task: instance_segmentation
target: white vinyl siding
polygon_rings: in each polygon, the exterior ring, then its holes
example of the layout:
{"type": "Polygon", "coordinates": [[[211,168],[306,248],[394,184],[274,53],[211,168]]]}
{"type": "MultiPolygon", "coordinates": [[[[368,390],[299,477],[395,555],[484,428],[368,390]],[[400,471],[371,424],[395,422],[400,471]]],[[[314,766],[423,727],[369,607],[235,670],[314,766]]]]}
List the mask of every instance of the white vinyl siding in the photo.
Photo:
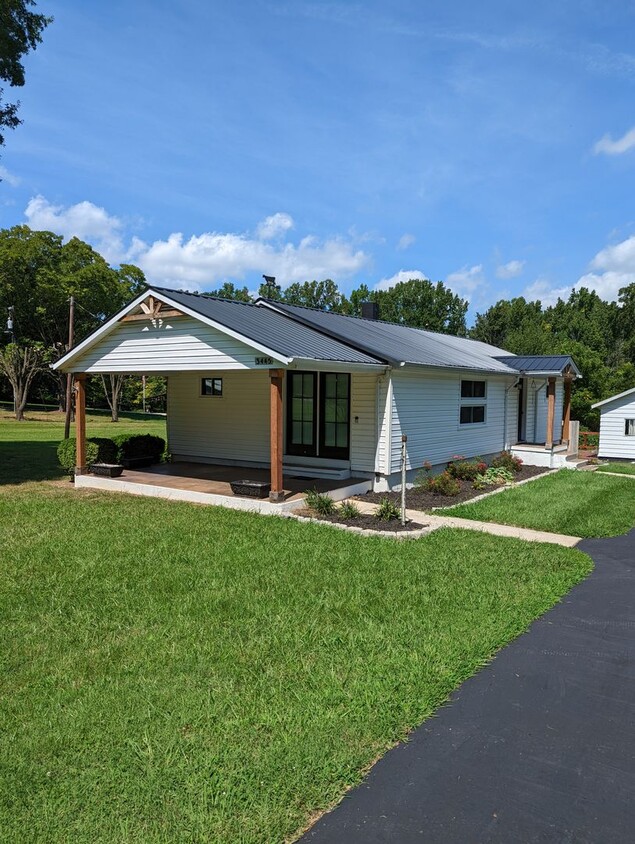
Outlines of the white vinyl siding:
{"type": "MultiPolygon", "coordinates": [[[[546,433],[548,406],[547,395],[547,381],[544,377],[533,379],[528,377],[525,382],[527,393],[526,415],[525,419],[526,424],[524,441],[528,443],[546,443],[546,433]]],[[[556,378],[555,407],[553,429],[553,443],[559,443],[561,439],[562,427],[563,401],[564,392],[562,378],[556,378]]]]}
{"type": "MultiPolygon", "coordinates": [[[[223,376],[223,396],[211,398],[201,395],[201,373],[177,373],[168,377],[168,427],[170,452],[182,458],[229,461],[269,465],[270,455],[270,392],[268,371],[234,372],[224,371],[223,376]]],[[[351,471],[374,473],[376,441],[376,375],[353,373],[351,377],[351,420],[350,457],[351,471]]],[[[218,373],[205,373],[205,377],[214,377],[218,373]]],[[[324,465],[328,465],[330,460],[324,459],[324,465]]],[[[286,425],[286,399],[284,417],[286,425]]],[[[283,393],[286,397],[286,382],[283,393]]]]}
{"type": "Polygon", "coordinates": [[[377,441],[377,415],[376,406],[377,384],[377,376],[355,373],[351,374],[351,399],[350,422],[351,426],[350,449],[350,455],[351,471],[375,472],[375,468],[377,441]]]}
{"type": "Polygon", "coordinates": [[[124,372],[137,373],[239,369],[258,368],[254,362],[262,353],[218,330],[189,317],[175,317],[155,326],[149,321],[120,322],[111,332],[83,354],[72,366],[75,372],[124,372]]]}
{"type": "Polygon", "coordinates": [[[216,459],[268,464],[270,453],[269,425],[270,421],[269,372],[223,372],[223,397],[209,398],[201,395],[201,378],[199,374],[179,373],[168,377],[168,419],[169,449],[171,453],[180,457],[201,458],[210,461],[216,459]]]}
{"type": "Polygon", "coordinates": [[[635,460],[635,436],[626,436],[626,419],[635,419],[635,396],[631,394],[601,407],[599,457],[605,457],[618,458],[635,460]]]}
{"type": "MultiPolygon", "coordinates": [[[[391,472],[398,472],[400,465],[401,433],[407,434],[408,469],[419,468],[426,460],[435,465],[443,464],[457,454],[469,457],[492,454],[501,451],[505,445],[504,422],[504,408],[505,390],[514,380],[495,375],[487,377],[486,423],[478,425],[460,425],[459,420],[461,402],[460,380],[476,376],[465,373],[418,371],[392,372],[393,398],[391,420],[391,472]]],[[[517,397],[514,393],[509,406],[517,397]]]]}

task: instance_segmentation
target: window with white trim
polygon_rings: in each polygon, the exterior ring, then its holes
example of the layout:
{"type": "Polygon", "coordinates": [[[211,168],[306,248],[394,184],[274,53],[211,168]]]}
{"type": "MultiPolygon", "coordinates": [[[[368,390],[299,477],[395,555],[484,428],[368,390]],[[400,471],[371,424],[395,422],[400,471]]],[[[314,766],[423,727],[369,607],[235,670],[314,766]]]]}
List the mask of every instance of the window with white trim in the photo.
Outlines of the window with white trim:
{"type": "Polygon", "coordinates": [[[486,420],[486,381],[482,380],[461,380],[460,389],[460,415],[459,419],[461,425],[474,424],[484,424],[486,420]]]}
{"type": "Polygon", "coordinates": [[[206,397],[222,397],[223,391],[223,385],[222,378],[204,378],[201,379],[201,396],[206,397]]]}
{"type": "Polygon", "coordinates": [[[631,436],[635,437],[635,418],[628,419],[628,417],[625,421],[625,436],[631,436]]]}

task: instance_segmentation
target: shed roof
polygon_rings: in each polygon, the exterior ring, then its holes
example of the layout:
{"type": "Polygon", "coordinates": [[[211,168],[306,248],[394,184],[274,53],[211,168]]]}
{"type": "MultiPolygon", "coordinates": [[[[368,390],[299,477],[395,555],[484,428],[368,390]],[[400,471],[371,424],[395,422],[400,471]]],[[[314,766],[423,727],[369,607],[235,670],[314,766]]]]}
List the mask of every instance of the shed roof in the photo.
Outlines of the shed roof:
{"type": "Polygon", "coordinates": [[[506,351],[478,341],[377,320],[372,320],[286,304],[265,299],[259,299],[256,304],[263,310],[273,310],[286,315],[303,324],[317,329],[333,338],[347,342],[369,354],[385,360],[393,365],[408,364],[438,367],[469,369],[507,374],[515,373],[506,363],[498,360],[496,356],[509,355],[506,351]]]}
{"type": "Polygon", "coordinates": [[[597,408],[611,403],[622,398],[633,395],[635,399],[635,387],[615,395],[596,403],[592,405],[592,408],[597,408]]]}
{"type": "Polygon", "coordinates": [[[540,355],[536,356],[522,355],[517,356],[507,356],[497,357],[498,360],[515,369],[521,372],[528,373],[548,375],[562,375],[569,366],[579,378],[581,374],[571,356],[565,355],[540,355]]]}

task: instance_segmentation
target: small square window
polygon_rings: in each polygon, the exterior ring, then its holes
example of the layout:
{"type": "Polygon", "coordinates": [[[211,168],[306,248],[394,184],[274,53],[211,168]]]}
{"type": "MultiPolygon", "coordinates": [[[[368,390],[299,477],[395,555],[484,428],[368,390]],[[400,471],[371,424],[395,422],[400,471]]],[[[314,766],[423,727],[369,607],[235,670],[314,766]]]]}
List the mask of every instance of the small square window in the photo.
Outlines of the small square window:
{"type": "Polygon", "coordinates": [[[486,381],[481,381],[461,380],[461,398],[485,398],[486,392],[486,381]]]}
{"type": "Polygon", "coordinates": [[[201,378],[201,396],[221,397],[223,393],[223,387],[222,378],[201,378]]]}
{"type": "Polygon", "coordinates": [[[485,405],[466,405],[461,407],[460,412],[460,424],[475,424],[484,423],[485,419],[485,405]]]}
{"type": "Polygon", "coordinates": [[[631,418],[632,419],[625,419],[625,436],[631,436],[635,437],[635,419],[631,418]]]}

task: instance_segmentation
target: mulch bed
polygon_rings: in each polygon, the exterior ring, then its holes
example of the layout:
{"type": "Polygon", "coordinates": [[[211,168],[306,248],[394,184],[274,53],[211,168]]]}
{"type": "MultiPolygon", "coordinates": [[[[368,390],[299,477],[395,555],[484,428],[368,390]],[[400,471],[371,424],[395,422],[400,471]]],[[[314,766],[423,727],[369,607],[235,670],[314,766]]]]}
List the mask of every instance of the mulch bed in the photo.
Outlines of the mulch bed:
{"type": "Polygon", "coordinates": [[[323,516],[309,510],[298,511],[300,515],[332,523],[369,530],[396,532],[407,532],[421,529],[426,526],[412,521],[407,521],[404,527],[399,519],[385,520],[380,520],[375,516],[371,514],[361,514],[354,518],[344,518],[337,515],[323,516]]]}
{"type": "MultiPolygon", "coordinates": [[[[473,489],[471,481],[460,480],[461,492],[455,496],[445,496],[433,493],[418,487],[414,487],[406,491],[406,505],[408,509],[426,511],[434,508],[445,507],[465,502],[496,489],[494,486],[479,490],[473,489]]],[[[401,492],[386,492],[382,493],[370,492],[363,495],[355,496],[358,500],[377,504],[386,498],[400,506],[401,492]]],[[[524,465],[515,477],[516,482],[550,472],[549,468],[524,465]]]]}

